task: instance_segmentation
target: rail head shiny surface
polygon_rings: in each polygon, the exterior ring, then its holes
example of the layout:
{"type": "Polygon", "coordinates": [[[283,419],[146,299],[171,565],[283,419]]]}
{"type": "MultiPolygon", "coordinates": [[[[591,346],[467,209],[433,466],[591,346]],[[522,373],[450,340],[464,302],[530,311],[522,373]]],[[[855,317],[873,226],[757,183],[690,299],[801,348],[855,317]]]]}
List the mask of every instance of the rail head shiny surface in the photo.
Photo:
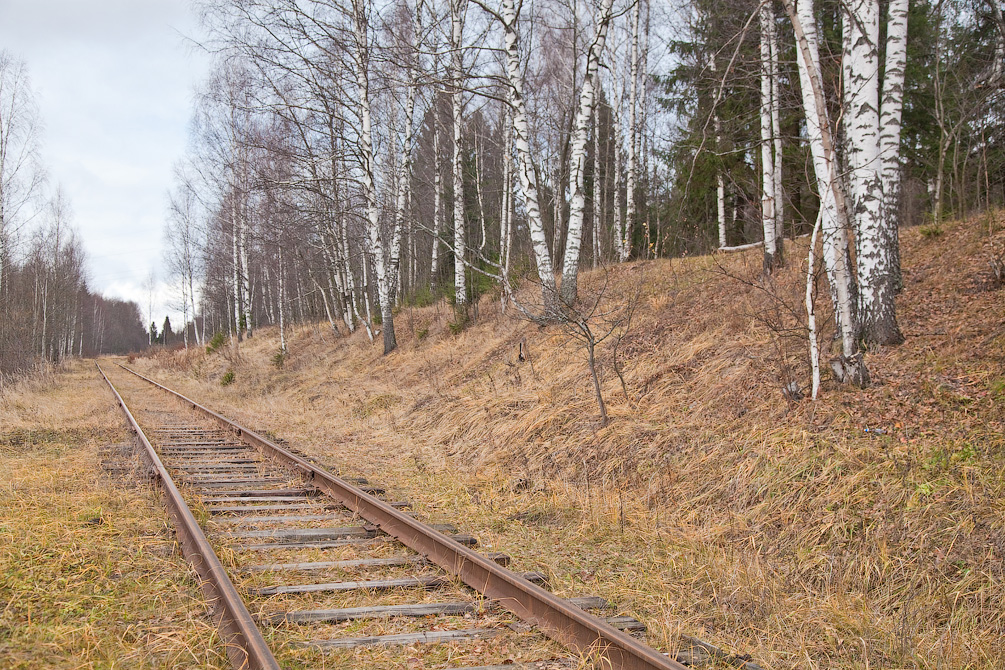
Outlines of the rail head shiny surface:
{"type": "Polygon", "coordinates": [[[496,600],[504,607],[522,619],[537,626],[547,635],[579,653],[593,657],[613,670],[687,670],[685,666],[588,613],[448,537],[355,486],[327,472],[270,440],[175,391],[119,363],[121,368],[179,399],[194,409],[212,418],[220,425],[235,432],[240,438],[281,462],[299,469],[311,483],[410,548],[418,552],[490,599],[496,600]]]}
{"type": "Polygon", "coordinates": [[[279,670],[279,665],[212,547],[160,458],[117,390],[96,361],[97,369],[114,395],[128,422],[143,447],[144,455],[151,464],[164,493],[168,510],[172,517],[183,554],[198,574],[202,591],[211,605],[218,604],[214,609],[231,664],[235,669],[256,670],[279,670]]]}

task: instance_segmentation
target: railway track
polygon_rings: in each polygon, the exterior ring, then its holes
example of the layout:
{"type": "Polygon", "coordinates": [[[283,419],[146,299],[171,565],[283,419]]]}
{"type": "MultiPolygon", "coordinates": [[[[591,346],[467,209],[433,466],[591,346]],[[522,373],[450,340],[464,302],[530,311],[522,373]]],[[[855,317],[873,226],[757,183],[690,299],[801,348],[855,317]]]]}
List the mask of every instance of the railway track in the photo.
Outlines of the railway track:
{"type": "Polygon", "coordinates": [[[758,670],[747,658],[733,657],[696,639],[684,638],[685,647],[672,659],[631,636],[645,630],[634,618],[609,616],[608,604],[596,596],[564,600],[546,590],[542,574],[512,572],[505,555],[477,553],[475,539],[450,526],[428,525],[410,515],[406,502],[385,500],[383,488],[364,481],[338,478],[280,445],[123,366],[115,376],[135,407],[129,407],[105,371],[98,367],[141,444],[141,450],[162,490],[183,552],[196,571],[234,668],[273,669],[281,667],[275,655],[293,667],[331,666],[333,654],[360,661],[360,650],[376,648],[389,665],[489,669],[576,667],[586,663],[615,670],[680,670],[699,661],[758,670]],[[446,651],[397,661],[386,650],[439,644],[446,651]]]}

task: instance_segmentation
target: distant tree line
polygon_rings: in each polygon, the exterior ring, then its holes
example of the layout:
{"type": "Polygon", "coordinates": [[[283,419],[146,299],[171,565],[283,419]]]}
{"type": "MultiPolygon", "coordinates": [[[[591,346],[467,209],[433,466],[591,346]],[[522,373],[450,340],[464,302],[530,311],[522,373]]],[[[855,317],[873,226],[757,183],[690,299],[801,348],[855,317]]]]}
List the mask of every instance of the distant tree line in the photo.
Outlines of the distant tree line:
{"type": "Polygon", "coordinates": [[[127,352],[145,347],[147,339],[136,303],[105,299],[87,288],[84,255],[80,239],[71,227],[69,205],[60,190],[46,194],[46,180],[37,155],[38,116],[25,65],[5,51],[0,51],[0,383],[44,361],[58,362],[68,357],[127,352]]]}

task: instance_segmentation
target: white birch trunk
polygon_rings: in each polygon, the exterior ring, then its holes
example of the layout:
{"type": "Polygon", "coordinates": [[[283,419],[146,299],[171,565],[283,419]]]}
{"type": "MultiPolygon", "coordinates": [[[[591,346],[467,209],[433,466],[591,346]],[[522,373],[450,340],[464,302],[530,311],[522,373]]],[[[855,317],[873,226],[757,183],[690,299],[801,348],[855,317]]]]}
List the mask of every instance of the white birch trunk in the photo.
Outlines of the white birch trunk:
{"type": "Polygon", "coordinates": [[[251,313],[251,295],[250,272],[248,245],[248,226],[247,215],[237,217],[240,224],[240,233],[238,241],[241,261],[242,298],[241,311],[247,338],[253,337],[253,331],[251,313]]]}
{"type": "Polygon", "coordinates": [[[772,134],[772,97],[771,44],[773,40],[774,22],[770,3],[766,2],[760,6],[759,12],[760,34],[760,133],[761,175],[761,213],[764,244],[764,271],[769,273],[775,268],[778,257],[777,248],[775,205],[776,201],[774,192],[775,180],[772,134]]]}
{"type": "Polygon", "coordinates": [[[593,184],[592,201],[592,246],[593,250],[592,265],[596,269],[600,263],[600,256],[602,216],[601,206],[602,200],[601,166],[600,151],[600,110],[599,105],[594,114],[594,122],[593,126],[594,144],[593,184]]]}
{"type": "Polygon", "coordinates": [[[191,310],[194,334],[198,345],[203,347],[203,338],[202,333],[199,328],[198,319],[199,314],[196,308],[193,276],[195,274],[190,265],[187,273],[188,289],[188,294],[191,310]]]}
{"type": "Polygon", "coordinates": [[[458,310],[463,311],[467,302],[466,287],[466,235],[464,211],[464,191],[461,143],[462,135],[462,70],[463,66],[461,45],[463,26],[463,13],[466,6],[466,0],[451,0],[451,69],[450,78],[452,87],[451,102],[453,129],[453,163],[452,167],[453,185],[454,254],[455,258],[454,277],[455,305],[458,310]]]}
{"type": "Polygon", "coordinates": [[[501,197],[500,222],[499,262],[502,279],[501,308],[504,312],[510,297],[510,285],[509,281],[511,232],[512,186],[512,127],[505,107],[501,113],[503,130],[502,155],[503,184],[501,197]]]}
{"type": "Polygon", "coordinates": [[[264,263],[262,269],[264,289],[263,295],[264,297],[264,305],[270,325],[276,323],[274,308],[274,302],[277,298],[273,297],[273,288],[271,284],[271,280],[268,263],[264,263]]]}
{"type": "MultiPolygon", "coordinates": [[[[283,254],[283,249],[280,244],[278,251],[278,260],[279,264],[278,271],[278,303],[277,307],[280,332],[280,351],[284,356],[287,352],[284,312],[285,306],[285,284],[283,254]]],[[[329,319],[331,322],[331,316],[329,313],[329,319]]]]}
{"type": "Polygon", "coordinates": [[[406,218],[408,229],[408,287],[414,289],[417,283],[417,268],[418,264],[417,241],[417,228],[415,222],[414,194],[409,188],[409,202],[413,204],[409,207],[408,214],[406,218]]]}
{"type": "Polygon", "coordinates": [[[595,35],[588,52],[584,78],[570,151],[570,187],[572,191],[560,293],[564,302],[571,305],[577,299],[578,271],[585,211],[585,177],[586,145],[589,133],[589,127],[594,105],[600,60],[605,44],[608,29],[612,19],[613,0],[600,0],[595,16],[595,35]]]}
{"type": "Polygon", "coordinates": [[[361,319],[364,323],[370,341],[373,342],[374,338],[374,334],[372,326],[373,322],[370,294],[370,278],[371,272],[370,267],[369,252],[365,250],[361,255],[362,273],[362,281],[361,292],[365,318],[361,319]]]}
{"type": "MultiPolygon", "coordinates": [[[[880,145],[881,175],[884,187],[884,222],[894,242],[897,264],[893,269],[895,284],[899,291],[900,279],[898,230],[900,221],[900,202],[901,180],[900,149],[904,85],[906,66],[906,55],[909,0],[891,0],[888,9],[886,53],[880,103],[880,145]]],[[[1000,57],[1000,63],[1005,63],[1005,52],[1000,57]]]]}
{"type": "Polygon", "coordinates": [[[870,328],[869,318],[863,315],[866,338],[876,337],[876,342],[892,344],[902,340],[896,321],[893,295],[898,292],[901,284],[898,233],[899,225],[901,177],[900,148],[906,56],[908,9],[908,0],[891,0],[888,11],[886,55],[880,103],[879,136],[880,171],[883,187],[882,224],[882,239],[889,252],[890,259],[882,303],[877,305],[875,310],[865,309],[876,315],[874,330],[870,328]]]}
{"type": "MultiPolygon", "coordinates": [[[[649,94],[648,60],[650,39],[651,3],[647,0],[637,0],[645,3],[646,10],[641,37],[641,48],[638,67],[641,76],[639,104],[639,119],[636,140],[639,144],[638,154],[642,173],[652,177],[647,188],[641,188],[639,194],[644,208],[648,205],[648,197],[655,184],[655,163],[653,159],[652,145],[653,138],[649,128],[649,94]]],[[[657,257],[659,245],[658,213],[655,214],[657,221],[651,222],[647,218],[652,215],[647,213],[645,222],[646,258],[657,257]],[[656,223],[657,244],[651,238],[653,227],[650,223],[656,223]]]]}
{"type": "Polygon", "coordinates": [[[464,215],[464,200],[463,173],[461,161],[461,109],[460,92],[456,91],[452,96],[452,114],[454,121],[453,141],[454,140],[452,168],[453,188],[454,255],[455,259],[454,274],[455,305],[462,310],[467,301],[466,290],[466,233],[464,215]]]}
{"type": "Polygon", "coordinates": [[[816,315],[814,299],[814,291],[815,277],[814,266],[817,243],[821,226],[823,209],[818,214],[812,233],[809,247],[805,297],[805,306],[807,313],[808,335],[812,382],[811,387],[811,399],[816,400],[819,392],[820,382],[819,348],[816,321],[816,315]]]}
{"type": "Polygon", "coordinates": [[[847,213],[844,209],[844,193],[838,173],[832,132],[825,102],[819,59],[819,48],[812,0],[802,0],[797,7],[793,7],[794,0],[783,0],[797,40],[797,58],[808,136],[821,203],[821,227],[824,261],[835,298],[835,315],[841,337],[842,351],[839,374],[842,379],[861,385],[868,384],[868,374],[857,350],[853,296],[853,278],[848,263],[847,213]]]}
{"type": "Polygon", "coordinates": [[[554,156],[551,183],[552,201],[551,205],[552,209],[553,231],[551,248],[555,265],[560,266],[563,252],[562,239],[564,221],[563,221],[564,191],[562,184],[562,157],[557,152],[554,156]]]}
{"type": "Polygon", "coordinates": [[[484,251],[487,241],[486,220],[482,184],[482,160],[483,154],[481,136],[479,132],[476,136],[475,151],[475,168],[476,170],[475,181],[479,215],[480,230],[479,254],[484,251]]]}
{"type": "Polygon", "coordinates": [[[903,341],[894,318],[891,241],[884,220],[885,205],[881,178],[879,69],[879,0],[853,0],[847,7],[845,16],[847,75],[844,97],[847,119],[847,151],[856,234],[859,297],[858,314],[864,339],[871,344],[891,344],[903,341]]]}
{"type": "MultiPolygon", "coordinates": [[[[385,355],[394,350],[396,346],[390,290],[391,277],[384,256],[384,245],[379,219],[379,207],[377,199],[375,182],[371,111],[369,95],[369,51],[366,9],[357,0],[354,4],[356,24],[356,75],[359,99],[360,131],[361,179],[366,205],[368,239],[376,273],[378,301],[381,312],[384,350],[385,355]]],[[[367,304],[369,309],[369,298],[367,294],[367,304]]]]}
{"type": "Polygon", "coordinates": [[[412,118],[414,113],[414,104],[416,92],[416,87],[413,81],[408,81],[407,88],[403,136],[401,145],[394,228],[391,247],[390,270],[393,280],[391,295],[392,303],[396,300],[402,286],[401,249],[401,242],[404,226],[408,200],[409,182],[411,171],[411,150],[413,130],[412,118]]]}
{"type": "Polygon", "coordinates": [[[628,149],[626,172],[626,198],[625,225],[626,229],[622,251],[621,262],[625,262],[631,254],[633,233],[635,225],[636,213],[635,195],[637,184],[637,109],[639,66],[639,34],[640,6],[641,0],[635,0],[632,15],[632,30],[630,60],[630,85],[628,119],[628,149]]]}
{"type": "Polygon", "coordinates": [[[432,226],[432,242],[430,272],[430,290],[434,292],[439,269],[439,250],[440,244],[439,235],[442,210],[443,191],[439,134],[439,124],[435,117],[437,111],[434,111],[433,130],[434,158],[434,212],[432,226]]]}
{"type": "Polygon", "coordinates": [[[615,249],[619,262],[624,262],[628,255],[628,243],[621,194],[621,187],[623,179],[623,164],[621,158],[621,148],[622,144],[620,107],[621,99],[620,93],[615,86],[615,100],[612,106],[613,118],[612,159],[614,163],[614,173],[612,189],[613,193],[615,249]]]}
{"type": "MultiPolygon", "coordinates": [[[[351,319],[351,311],[347,310],[348,305],[346,304],[344,288],[338,272],[329,271],[324,274],[326,274],[326,282],[335,314],[346,324],[348,330],[351,319]]],[[[335,317],[330,319],[330,325],[334,334],[338,334],[339,332],[335,317]]],[[[349,332],[353,332],[350,328],[349,332]]]]}
{"type": "Polygon", "coordinates": [[[520,52],[516,10],[514,0],[502,0],[502,20],[505,36],[507,63],[507,74],[510,86],[510,100],[512,108],[512,124],[517,155],[517,170],[526,211],[527,221],[539,279],[542,289],[542,296],[545,315],[551,314],[556,296],[556,286],[553,266],[541,215],[537,179],[532,160],[530,146],[529,128],[523,91],[523,76],[520,65],[520,52]]]}
{"type": "Polygon", "coordinates": [[[355,294],[355,280],[349,260],[347,236],[344,227],[344,217],[338,214],[333,224],[333,238],[331,248],[326,247],[326,251],[329,256],[329,262],[332,269],[331,275],[335,278],[338,287],[344,322],[349,333],[355,332],[356,325],[355,294]]]}
{"type": "Polygon", "coordinates": [[[784,262],[784,205],[782,159],[783,154],[780,124],[780,81],[778,32],[774,23],[774,15],[772,11],[772,38],[770,42],[770,58],[771,106],[772,140],[774,151],[774,171],[773,176],[775,204],[774,210],[775,216],[775,234],[777,242],[776,252],[780,262],[784,262]]]}
{"type": "MultiPolygon", "coordinates": [[[[716,170],[716,193],[717,219],[719,243],[719,249],[727,249],[727,227],[726,214],[725,181],[721,168],[716,170]]],[[[722,153],[722,140],[721,121],[716,108],[713,112],[713,126],[715,137],[715,150],[717,155],[722,153]]],[[[717,71],[714,55],[709,62],[710,71],[714,73],[717,71]]]]}
{"type": "Polygon", "coordinates": [[[239,221],[237,203],[237,192],[235,187],[232,191],[231,213],[232,227],[232,261],[233,271],[232,275],[233,287],[233,308],[234,330],[231,336],[233,347],[236,353],[238,343],[242,341],[241,317],[242,305],[240,293],[241,288],[240,271],[240,258],[238,245],[239,229],[239,221]]]}

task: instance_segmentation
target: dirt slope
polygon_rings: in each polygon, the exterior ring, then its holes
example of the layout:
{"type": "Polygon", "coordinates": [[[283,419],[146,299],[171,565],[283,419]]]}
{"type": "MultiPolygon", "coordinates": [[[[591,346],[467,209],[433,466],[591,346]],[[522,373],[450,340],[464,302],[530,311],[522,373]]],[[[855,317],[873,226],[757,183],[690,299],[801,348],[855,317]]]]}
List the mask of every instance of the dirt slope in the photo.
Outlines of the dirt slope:
{"type": "Polygon", "coordinates": [[[806,242],[789,247],[790,266],[768,285],[760,283],[758,254],[637,262],[594,274],[583,283],[614,301],[637,295],[637,313],[616,354],[625,383],[615,374],[613,343],[601,349],[601,371],[612,422],[601,429],[582,347],[557,327],[538,328],[484,298],[475,324],[458,334],[451,333],[449,307],[406,308],[397,315],[399,350],[384,358],[363,332],[337,338],[323,325],[299,329],[291,339],[291,353],[281,370],[270,362],[278,347],[277,333],[265,330],[233,352],[174,351],[135,361],[137,368],[175,384],[210,405],[278,436],[335,468],[380,479],[419,502],[426,512],[466,524],[487,546],[508,550],[530,567],[551,571],[560,593],[600,592],[650,624],[654,643],[670,648],[681,631],[751,655],[766,667],[1005,668],[1005,466],[1005,323],[1005,290],[990,279],[988,260],[1005,249],[1005,215],[1000,214],[932,229],[903,230],[903,292],[897,304],[905,345],[867,354],[874,385],[864,390],[839,387],[826,378],[820,400],[794,400],[781,392],[789,383],[808,386],[807,344],[794,315],[801,315],[806,242]],[[219,384],[226,370],[234,371],[234,384],[219,384]],[[530,361],[517,360],[521,339],[530,361]]]}

